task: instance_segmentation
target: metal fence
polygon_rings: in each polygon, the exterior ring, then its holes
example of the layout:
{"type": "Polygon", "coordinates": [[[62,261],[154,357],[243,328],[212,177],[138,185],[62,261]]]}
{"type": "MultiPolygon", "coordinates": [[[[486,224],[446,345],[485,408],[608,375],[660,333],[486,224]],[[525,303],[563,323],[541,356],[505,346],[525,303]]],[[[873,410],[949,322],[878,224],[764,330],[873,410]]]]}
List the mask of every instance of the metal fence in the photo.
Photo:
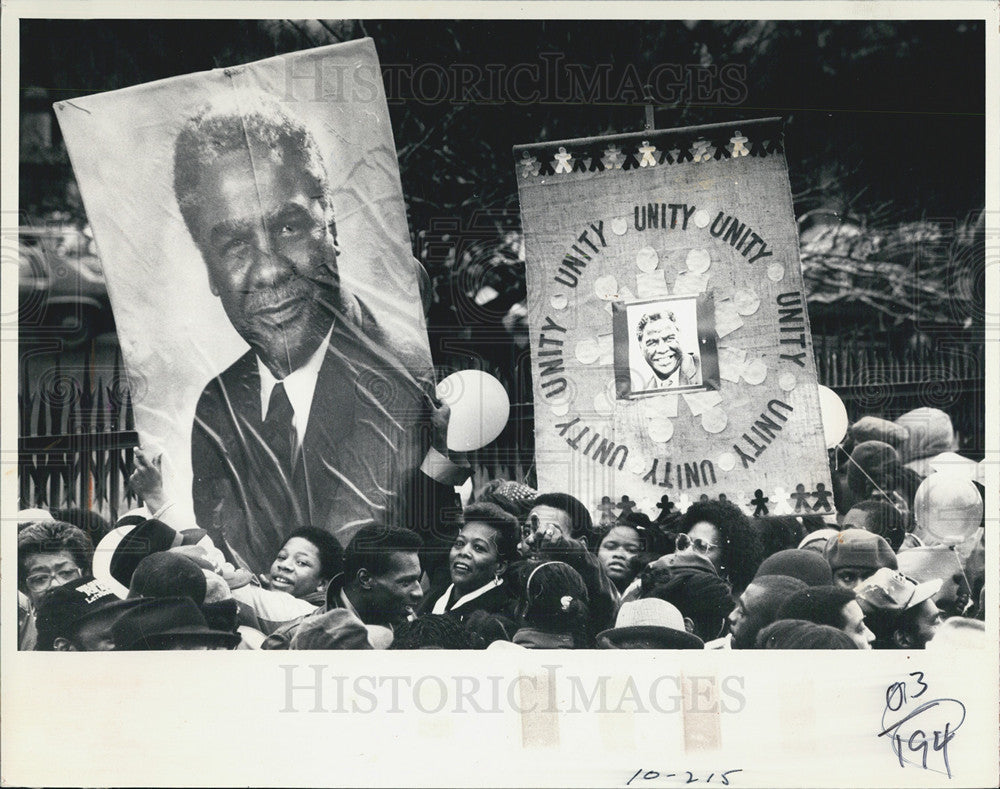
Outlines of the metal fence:
{"type": "MultiPolygon", "coordinates": [[[[138,444],[129,392],[126,387],[119,354],[112,367],[92,376],[86,367],[80,379],[55,371],[56,385],[33,391],[32,382],[22,375],[19,397],[20,415],[19,457],[21,506],[84,507],[112,519],[137,504],[126,483],[133,467],[133,450],[138,444]]],[[[984,449],[984,344],[973,337],[959,337],[933,347],[895,351],[889,339],[861,339],[818,335],[813,338],[819,381],[835,390],[844,401],[852,421],[868,413],[892,419],[917,406],[936,406],[950,414],[965,450],[975,457],[984,449]]],[[[533,412],[528,352],[513,345],[490,342],[490,358],[473,352],[480,338],[467,337],[464,343],[455,339],[447,353],[438,355],[439,373],[473,366],[497,376],[505,385],[512,399],[511,419],[499,439],[471,455],[475,488],[494,478],[533,481],[533,412]]]]}

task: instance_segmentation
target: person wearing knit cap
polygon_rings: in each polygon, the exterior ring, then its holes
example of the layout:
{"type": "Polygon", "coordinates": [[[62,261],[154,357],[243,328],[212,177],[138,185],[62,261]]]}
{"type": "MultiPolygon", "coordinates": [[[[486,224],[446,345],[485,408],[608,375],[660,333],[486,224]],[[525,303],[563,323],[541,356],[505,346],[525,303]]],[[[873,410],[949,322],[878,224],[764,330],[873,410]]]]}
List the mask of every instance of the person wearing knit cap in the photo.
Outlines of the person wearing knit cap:
{"type": "Polygon", "coordinates": [[[883,498],[872,498],[856,502],[844,517],[842,526],[844,530],[853,528],[866,530],[884,537],[894,552],[898,553],[908,533],[909,517],[883,498]]]}
{"type": "Polygon", "coordinates": [[[946,546],[926,546],[906,550],[898,554],[898,570],[909,578],[919,583],[940,579],[942,583],[941,589],[933,598],[943,617],[961,616],[969,605],[971,592],[960,558],[954,549],[946,546]]]}
{"type": "Polygon", "coordinates": [[[941,614],[932,599],[942,585],[940,579],[918,584],[895,570],[883,567],[861,584],[856,591],[857,598],[865,614],[866,621],[876,637],[873,647],[877,649],[922,649],[933,638],[941,622],[941,614]]]}
{"type": "Polygon", "coordinates": [[[881,568],[898,569],[897,559],[888,542],[883,538],[870,532],[859,529],[847,529],[830,538],[824,550],[824,557],[832,569],[834,583],[848,589],[854,589],[881,568]]]}
{"type": "Polygon", "coordinates": [[[597,646],[603,649],[704,649],[704,641],[687,631],[687,624],[679,609],[667,602],[657,598],[646,598],[623,604],[618,614],[614,628],[598,633],[597,646]]]}
{"type": "Polygon", "coordinates": [[[740,597],[736,606],[728,617],[732,638],[732,649],[754,649],[757,636],[762,629],[776,620],[778,610],[783,602],[792,594],[807,587],[804,581],[786,576],[764,576],[753,580],[740,597]]]}
{"type": "Polygon", "coordinates": [[[830,626],[818,624],[809,621],[792,619],[784,619],[773,623],[762,630],[757,637],[756,649],[855,649],[859,646],[840,630],[830,626]]]}
{"type": "Polygon", "coordinates": [[[898,452],[904,446],[909,434],[906,428],[895,423],[875,416],[863,416],[849,428],[849,435],[854,442],[855,446],[870,441],[878,441],[889,445],[898,452]]]}
{"type": "Polygon", "coordinates": [[[500,480],[491,480],[481,489],[474,500],[478,503],[490,503],[495,504],[516,517],[523,523],[534,505],[534,500],[538,493],[534,488],[519,482],[500,480]]]}
{"type": "Polygon", "coordinates": [[[870,649],[875,636],[865,623],[865,614],[857,601],[853,592],[838,586],[827,585],[813,587],[794,593],[780,607],[777,614],[777,620],[788,619],[806,620],[821,625],[830,626],[842,631],[852,639],[860,649],[870,649]]]}
{"type": "Polygon", "coordinates": [[[788,576],[800,579],[811,587],[827,585],[832,583],[832,572],[826,560],[815,552],[799,549],[788,549],[773,554],[765,559],[761,564],[754,579],[764,576],[788,576]]]}
{"type": "Polygon", "coordinates": [[[833,528],[823,528],[809,534],[799,543],[798,548],[802,550],[808,550],[823,555],[827,544],[830,538],[839,534],[840,530],[833,528]]]}
{"type": "Polygon", "coordinates": [[[906,467],[925,477],[934,473],[933,462],[937,456],[947,453],[954,453],[958,445],[951,419],[948,414],[938,408],[920,407],[904,414],[895,420],[896,425],[907,430],[908,436],[899,453],[901,461],[906,467]]]}
{"type": "Polygon", "coordinates": [[[147,556],[140,561],[133,572],[128,595],[129,599],[144,598],[189,597],[199,608],[204,602],[207,590],[207,582],[202,569],[189,557],[170,551],[162,551],[147,556]]]}
{"type": "Polygon", "coordinates": [[[889,445],[879,441],[868,441],[859,445],[853,450],[847,469],[847,482],[851,503],[875,497],[881,497],[909,511],[916,490],[922,478],[915,472],[904,467],[896,450],[889,445]]]}

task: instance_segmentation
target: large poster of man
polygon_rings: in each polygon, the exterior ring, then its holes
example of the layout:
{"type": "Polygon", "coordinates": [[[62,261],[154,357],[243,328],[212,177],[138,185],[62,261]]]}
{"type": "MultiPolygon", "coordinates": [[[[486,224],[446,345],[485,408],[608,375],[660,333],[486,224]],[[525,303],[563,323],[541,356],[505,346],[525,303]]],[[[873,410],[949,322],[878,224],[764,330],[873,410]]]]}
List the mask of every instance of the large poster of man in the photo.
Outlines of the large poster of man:
{"type": "Polygon", "coordinates": [[[59,103],[56,108],[104,264],[142,442],[164,451],[164,485],[180,511],[226,543],[237,561],[259,572],[268,567],[284,536],[303,524],[322,526],[346,542],[363,524],[384,520],[404,482],[423,461],[428,437],[419,424],[428,411],[424,395],[432,377],[416,264],[411,254],[395,151],[377,58],[369,39],[59,103]]]}
{"type": "Polygon", "coordinates": [[[532,144],[514,148],[524,229],[535,408],[536,468],[541,489],[568,490],[595,510],[606,497],[652,516],[679,510],[700,499],[725,497],[752,515],[799,513],[832,515],[831,484],[820,413],[817,383],[780,122],[775,119],[532,144]]]}

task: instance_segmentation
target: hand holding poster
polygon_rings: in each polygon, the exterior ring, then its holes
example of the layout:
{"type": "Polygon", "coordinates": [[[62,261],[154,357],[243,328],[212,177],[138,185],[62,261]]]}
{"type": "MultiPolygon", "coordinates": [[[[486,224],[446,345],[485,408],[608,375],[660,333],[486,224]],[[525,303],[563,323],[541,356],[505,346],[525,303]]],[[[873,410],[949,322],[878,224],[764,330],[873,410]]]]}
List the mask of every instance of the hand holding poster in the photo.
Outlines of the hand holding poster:
{"type": "Polygon", "coordinates": [[[833,505],[794,220],[778,121],[770,120],[524,146],[515,149],[526,242],[531,334],[536,396],[535,420],[538,479],[542,490],[569,490],[594,509],[603,496],[628,497],[651,516],[664,495],[681,509],[701,498],[727,497],[750,514],[831,514],[833,505]]]}
{"type": "Polygon", "coordinates": [[[230,550],[235,561],[259,573],[268,567],[286,535],[305,524],[327,528],[345,543],[364,523],[383,522],[399,490],[422,463],[427,435],[419,429],[431,376],[430,358],[385,99],[372,41],[364,40],[59,103],[55,105],[104,263],[142,441],[165,450],[164,483],[168,496],[230,550]]]}

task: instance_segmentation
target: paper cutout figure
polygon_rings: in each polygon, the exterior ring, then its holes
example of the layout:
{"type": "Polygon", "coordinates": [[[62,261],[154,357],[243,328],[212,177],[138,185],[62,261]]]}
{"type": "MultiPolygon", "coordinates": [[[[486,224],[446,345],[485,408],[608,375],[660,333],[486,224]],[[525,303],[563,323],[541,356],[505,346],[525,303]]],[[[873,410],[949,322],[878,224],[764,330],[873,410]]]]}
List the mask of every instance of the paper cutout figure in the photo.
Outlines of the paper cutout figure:
{"type": "Polygon", "coordinates": [[[763,495],[763,492],[761,489],[755,490],[755,498],[751,499],[749,503],[750,505],[756,507],[753,516],[758,517],[767,516],[769,511],[766,505],[769,499],[763,495]]]}
{"type": "Polygon", "coordinates": [[[597,508],[601,512],[600,525],[604,526],[608,526],[615,521],[613,513],[616,505],[608,496],[603,496],[600,503],[597,508]]]}
{"type": "Polygon", "coordinates": [[[555,156],[555,163],[554,171],[556,174],[563,173],[568,173],[572,172],[572,162],[573,160],[571,154],[567,153],[565,147],[561,146],[555,156]]]}
{"type": "Polygon", "coordinates": [[[621,498],[621,500],[618,504],[614,505],[622,511],[619,516],[619,520],[623,520],[629,516],[634,510],[636,506],[636,502],[632,500],[626,495],[621,498]]]}
{"type": "Polygon", "coordinates": [[[606,149],[601,159],[603,165],[605,169],[621,169],[624,161],[620,148],[612,145],[606,149]]]}
{"type": "Polygon", "coordinates": [[[648,141],[643,141],[641,146],[638,147],[638,152],[642,155],[639,164],[640,167],[647,167],[656,166],[657,162],[653,155],[656,150],[655,146],[650,145],[648,141]]]}
{"type": "Polygon", "coordinates": [[[706,140],[701,139],[694,142],[691,149],[692,159],[695,162],[706,162],[712,160],[717,149],[706,140]]]}
{"type": "Polygon", "coordinates": [[[808,501],[809,493],[805,491],[805,487],[802,483],[798,483],[796,486],[795,492],[791,496],[796,500],[795,513],[804,510],[807,512],[811,509],[808,501]]]}
{"type": "Polygon", "coordinates": [[[816,503],[812,506],[813,511],[823,510],[828,511],[833,510],[830,501],[831,491],[826,490],[824,483],[818,483],[816,489],[812,494],[817,499],[816,503]]]}
{"type": "Polygon", "coordinates": [[[655,520],[656,523],[662,523],[670,516],[675,508],[674,504],[667,495],[663,495],[656,506],[660,511],[655,520]]]}
{"type": "Polygon", "coordinates": [[[522,177],[526,178],[538,176],[541,164],[536,158],[525,151],[520,164],[522,177]]]}
{"type": "Polygon", "coordinates": [[[738,130],[735,135],[731,138],[729,145],[727,147],[732,158],[737,158],[750,155],[750,148],[753,144],[738,130]]]}

